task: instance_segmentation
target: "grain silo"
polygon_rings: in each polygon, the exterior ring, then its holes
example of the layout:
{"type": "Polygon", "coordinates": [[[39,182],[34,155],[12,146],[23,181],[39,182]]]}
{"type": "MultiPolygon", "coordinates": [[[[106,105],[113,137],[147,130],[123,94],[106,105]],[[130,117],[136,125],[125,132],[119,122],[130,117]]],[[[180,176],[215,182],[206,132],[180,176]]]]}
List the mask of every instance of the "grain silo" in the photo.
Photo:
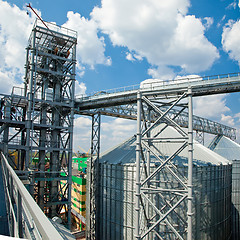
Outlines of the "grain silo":
{"type": "MultiPolygon", "coordinates": [[[[135,239],[134,234],[134,224],[136,217],[134,202],[135,194],[135,178],[136,168],[135,163],[136,159],[135,138],[134,136],[116,147],[103,154],[100,159],[99,170],[99,197],[98,201],[99,207],[99,227],[100,239],[122,239],[135,239]]],[[[193,172],[194,194],[193,207],[194,205],[193,232],[193,239],[197,239],[201,240],[208,239],[214,239],[221,240],[230,239],[231,235],[231,165],[229,161],[196,142],[194,142],[194,163],[193,172]]],[[[187,176],[187,150],[183,150],[172,162],[183,175],[187,176]]],[[[155,178],[160,185],[167,187],[171,185],[171,187],[177,184],[172,176],[167,171],[159,173],[155,178]]],[[[181,225],[181,219],[186,219],[186,203],[184,203],[177,213],[179,217],[174,226],[186,237],[186,228],[181,225]]],[[[166,226],[160,225],[155,230],[160,233],[162,239],[176,239],[171,231],[167,230],[166,226]]],[[[164,144],[159,143],[158,147],[166,156],[169,155],[172,145],[164,144]]],[[[169,126],[165,131],[165,135],[176,137],[176,130],[169,126]]],[[[162,200],[160,196],[155,197],[151,200],[161,206],[162,200]]],[[[152,161],[150,168],[152,172],[159,163],[152,161]]],[[[148,239],[159,239],[156,234],[151,233],[148,239]]],[[[172,200],[166,199],[170,202],[172,200]]]]}
{"type": "Polygon", "coordinates": [[[235,240],[239,240],[240,238],[240,212],[239,214],[240,208],[240,145],[237,143],[226,137],[222,136],[223,137],[216,137],[212,143],[211,145],[214,152],[215,152],[232,162],[232,233],[232,239],[235,240]]]}

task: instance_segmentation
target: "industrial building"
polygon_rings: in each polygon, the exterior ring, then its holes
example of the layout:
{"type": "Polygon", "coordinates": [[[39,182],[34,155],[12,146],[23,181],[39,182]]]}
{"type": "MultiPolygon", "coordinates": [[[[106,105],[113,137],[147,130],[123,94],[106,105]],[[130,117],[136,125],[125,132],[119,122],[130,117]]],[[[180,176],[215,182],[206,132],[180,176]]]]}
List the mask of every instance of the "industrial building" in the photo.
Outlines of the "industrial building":
{"type": "Polygon", "coordinates": [[[223,136],[236,140],[236,129],[193,115],[192,99],[196,97],[240,91],[240,73],[173,81],[167,81],[160,84],[148,84],[144,87],[129,87],[111,90],[87,96],[75,97],[75,80],[77,32],[69,29],[41,21],[36,21],[27,46],[24,84],[24,88],[13,88],[12,94],[1,94],[2,104],[0,124],[1,175],[3,195],[1,201],[6,202],[6,207],[1,213],[3,223],[8,225],[9,236],[32,239],[64,239],[65,237],[50,219],[61,216],[64,225],[71,230],[73,217],[79,230],[86,228],[86,238],[91,240],[100,239],[214,239],[230,239],[234,231],[231,223],[232,213],[231,208],[232,180],[238,177],[238,168],[234,166],[232,176],[232,162],[239,159],[222,157],[193,140],[194,130],[199,137],[203,133],[215,134],[217,141],[213,145],[216,152],[223,136]],[[137,131],[135,136],[100,157],[100,143],[101,115],[130,119],[136,121],[137,131]],[[73,126],[74,114],[86,115],[92,118],[91,135],[91,150],[87,165],[87,180],[73,169],[72,164],[77,166],[77,170],[85,171],[86,163],[80,166],[73,158],[73,126]]]}

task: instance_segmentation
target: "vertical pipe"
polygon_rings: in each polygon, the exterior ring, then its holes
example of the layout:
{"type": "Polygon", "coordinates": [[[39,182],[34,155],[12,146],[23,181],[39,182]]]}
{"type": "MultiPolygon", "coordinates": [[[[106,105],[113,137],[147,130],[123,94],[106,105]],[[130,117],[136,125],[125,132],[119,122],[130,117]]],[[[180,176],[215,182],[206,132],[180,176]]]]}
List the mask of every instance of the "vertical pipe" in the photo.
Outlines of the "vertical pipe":
{"type": "Polygon", "coordinates": [[[136,149],[136,185],[135,204],[136,215],[135,228],[135,235],[136,239],[140,239],[141,238],[140,233],[140,163],[141,145],[141,94],[139,91],[137,94],[137,130],[136,149]]]}
{"type": "Polygon", "coordinates": [[[72,67],[72,73],[71,77],[72,83],[72,87],[71,92],[72,90],[71,100],[71,104],[70,123],[71,127],[70,125],[69,148],[68,167],[68,227],[71,231],[71,202],[72,178],[72,160],[73,142],[73,134],[74,116],[74,109],[75,91],[75,71],[76,53],[76,43],[73,47],[72,54],[72,60],[74,63],[72,67]]]}
{"type": "MultiPolygon", "coordinates": [[[[40,171],[40,177],[43,178],[44,178],[45,164],[46,150],[46,139],[47,133],[46,128],[41,128],[40,130],[39,147],[42,149],[39,149],[39,159],[38,168],[40,171]]],[[[38,204],[40,208],[44,211],[44,198],[45,198],[44,194],[44,190],[46,183],[45,181],[38,181],[38,204]]],[[[42,80],[42,100],[43,100],[47,99],[45,98],[47,91],[49,83],[48,79],[45,77],[43,77],[42,80]]],[[[47,111],[45,106],[43,104],[43,107],[41,107],[40,122],[40,124],[47,124],[47,111]]],[[[47,66],[45,63],[44,68],[47,68],[47,66]]]]}
{"type": "Polygon", "coordinates": [[[192,240],[192,218],[193,214],[192,209],[193,195],[192,197],[193,179],[193,174],[192,176],[193,170],[193,115],[192,96],[192,90],[190,87],[188,90],[188,195],[187,202],[188,200],[187,219],[187,240],[192,240]]]}
{"type": "Polygon", "coordinates": [[[27,115],[26,128],[26,143],[27,151],[26,149],[25,169],[28,169],[30,160],[30,137],[31,121],[32,111],[33,93],[33,85],[35,69],[35,64],[34,62],[36,50],[35,42],[36,38],[36,29],[33,29],[32,43],[31,52],[31,58],[30,73],[29,86],[28,99],[27,115]]]}
{"type": "Polygon", "coordinates": [[[26,59],[25,70],[24,85],[24,97],[27,97],[27,83],[28,85],[27,81],[29,69],[29,63],[28,61],[29,57],[29,53],[30,47],[29,46],[25,49],[27,50],[26,55],[26,59]]]}
{"type": "MultiPolygon", "coordinates": [[[[29,45],[26,49],[26,58],[25,69],[24,86],[24,91],[21,95],[23,94],[24,97],[27,97],[27,83],[29,68],[29,52],[30,48],[29,45]]],[[[20,155],[19,157],[20,165],[20,169],[23,170],[24,170],[26,158],[26,150],[22,150],[24,149],[20,150],[19,151],[20,155]]],[[[23,145],[23,147],[26,143],[26,129],[21,132],[21,145],[23,145]]],[[[27,111],[26,107],[23,107],[22,120],[22,121],[26,121],[26,111],[27,111]]]]}
{"type": "MultiPolygon", "coordinates": [[[[60,106],[56,106],[52,108],[52,120],[53,130],[51,131],[52,145],[52,152],[50,156],[50,170],[52,179],[53,179],[59,176],[60,164],[59,157],[60,159],[60,137],[61,139],[60,131],[59,127],[61,126],[60,106]]],[[[51,202],[49,210],[49,217],[53,218],[51,217],[57,216],[57,208],[56,204],[53,203],[59,200],[57,199],[58,191],[58,180],[52,180],[48,183],[50,183],[49,188],[49,201],[51,202]]],[[[53,85],[53,101],[55,104],[61,102],[62,89],[61,84],[62,84],[61,79],[57,79],[57,80],[53,85]]],[[[56,61],[56,72],[61,73],[61,69],[57,63],[56,61]]]]}

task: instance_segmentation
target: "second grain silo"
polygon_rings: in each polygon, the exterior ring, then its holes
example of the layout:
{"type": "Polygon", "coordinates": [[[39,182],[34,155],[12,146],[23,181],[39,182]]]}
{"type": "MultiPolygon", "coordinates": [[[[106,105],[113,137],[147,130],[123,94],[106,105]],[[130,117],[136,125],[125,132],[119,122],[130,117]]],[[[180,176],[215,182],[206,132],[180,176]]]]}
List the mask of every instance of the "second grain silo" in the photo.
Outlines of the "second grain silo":
{"type": "Polygon", "coordinates": [[[240,145],[237,143],[226,137],[222,136],[217,136],[210,145],[210,148],[215,152],[224,157],[232,162],[232,233],[232,239],[235,240],[239,240],[240,238],[240,145]]]}
{"type": "MultiPolygon", "coordinates": [[[[135,205],[134,206],[135,190],[135,178],[136,168],[135,163],[136,159],[135,142],[135,136],[126,141],[102,155],[100,159],[99,170],[99,219],[100,239],[110,240],[111,239],[134,239],[135,205]]],[[[205,240],[206,239],[214,239],[221,240],[230,239],[231,235],[231,165],[229,161],[194,141],[194,164],[193,171],[194,193],[194,200],[193,239],[205,240]]],[[[183,175],[187,176],[187,151],[183,150],[174,160],[173,163],[183,175]]],[[[172,176],[167,172],[163,172],[155,177],[159,184],[165,186],[177,184],[172,176]]],[[[174,239],[171,231],[165,231],[165,226],[161,225],[155,230],[160,232],[163,239],[174,239]]],[[[159,144],[158,148],[167,156],[169,153],[170,146],[159,144]]],[[[181,208],[178,213],[181,219],[186,219],[186,205],[181,208]]],[[[172,137],[176,137],[176,131],[169,126],[165,134],[172,137]]],[[[157,161],[151,163],[151,171],[154,171],[158,165],[157,161]]],[[[152,200],[161,205],[161,197],[159,196],[152,200]]],[[[159,239],[156,234],[152,233],[148,239],[159,239]]],[[[174,227],[181,229],[181,221],[174,227]]],[[[186,231],[183,227],[182,234],[186,238],[186,231]]]]}

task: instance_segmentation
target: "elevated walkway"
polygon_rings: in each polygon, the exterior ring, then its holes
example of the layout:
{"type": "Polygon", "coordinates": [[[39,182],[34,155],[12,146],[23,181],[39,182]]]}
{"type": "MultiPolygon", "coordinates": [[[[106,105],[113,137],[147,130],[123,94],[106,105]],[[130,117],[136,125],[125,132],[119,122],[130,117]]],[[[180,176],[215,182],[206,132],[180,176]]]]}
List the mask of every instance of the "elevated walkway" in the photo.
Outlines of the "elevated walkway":
{"type": "MultiPolygon", "coordinates": [[[[230,74],[192,78],[186,78],[177,80],[165,81],[160,80],[151,82],[144,83],[137,85],[130,86],[101,91],[87,96],[77,96],[75,100],[75,113],[79,114],[92,115],[98,112],[104,115],[136,120],[137,116],[137,110],[136,105],[138,92],[152,100],[161,100],[164,106],[166,99],[168,99],[180,96],[187,93],[188,89],[191,88],[193,97],[234,92],[240,91],[240,73],[230,74]]],[[[234,140],[236,139],[236,129],[197,116],[193,116],[193,129],[195,130],[217,135],[223,135],[234,140]]],[[[186,127],[188,123],[185,111],[181,112],[175,109],[171,109],[170,114],[174,117],[176,122],[182,127],[186,127]]],[[[160,110],[165,111],[164,107],[160,106],[160,110]]]]}
{"type": "Polygon", "coordinates": [[[193,97],[235,92],[240,91],[240,73],[235,73],[229,74],[204,77],[190,78],[185,78],[178,80],[170,80],[162,81],[164,80],[155,81],[151,83],[147,83],[146,85],[142,84],[107,90],[101,91],[92,95],[86,96],[80,96],[76,97],[76,102],[75,106],[80,108],[83,110],[99,108],[113,106],[122,105],[131,103],[135,103],[137,100],[137,94],[139,91],[145,96],[152,96],[164,99],[179,96],[187,92],[188,88],[191,88],[193,97]]]}

